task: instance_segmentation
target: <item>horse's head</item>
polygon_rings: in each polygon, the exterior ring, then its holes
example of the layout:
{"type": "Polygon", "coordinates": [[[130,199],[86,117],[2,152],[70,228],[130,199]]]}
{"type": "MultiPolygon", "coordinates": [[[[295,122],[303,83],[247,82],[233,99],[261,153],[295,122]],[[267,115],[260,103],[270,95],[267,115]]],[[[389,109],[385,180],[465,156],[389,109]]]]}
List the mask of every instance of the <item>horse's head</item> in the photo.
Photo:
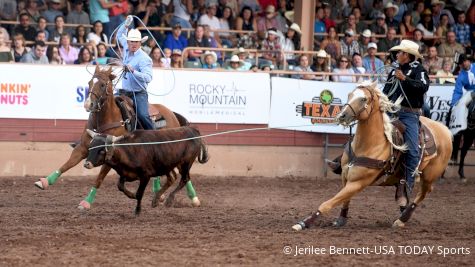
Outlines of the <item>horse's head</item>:
{"type": "Polygon", "coordinates": [[[112,82],[116,77],[112,72],[111,66],[108,70],[101,70],[97,65],[95,71],[95,72],[92,78],[89,82],[89,93],[87,98],[84,104],[84,108],[89,112],[96,112],[100,111],[104,104],[108,96],[112,96],[113,94],[112,82]]]}
{"type": "Polygon", "coordinates": [[[358,85],[354,90],[349,93],[347,103],[341,111],[336,118],[337,123],[347,126],[353,122],[357,120],[364,120],[368,119],[374,108],[373,105],[377,102],[375,101],[378,97],[376,83],[365,82],[358,85]]]}

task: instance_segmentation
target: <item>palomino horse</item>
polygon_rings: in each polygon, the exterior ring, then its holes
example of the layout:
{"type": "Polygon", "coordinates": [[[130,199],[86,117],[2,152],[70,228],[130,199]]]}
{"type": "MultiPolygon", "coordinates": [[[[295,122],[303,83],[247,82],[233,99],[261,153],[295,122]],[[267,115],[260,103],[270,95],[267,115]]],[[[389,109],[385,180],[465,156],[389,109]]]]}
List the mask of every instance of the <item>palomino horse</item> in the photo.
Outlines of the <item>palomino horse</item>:
{"type": "MultiPolygon", "coordinates": [[[[360,85],[349,94],[348,102],[337,117],[337,122],[344,125],[348,125],[357,120],[357,129],[353,141],[350,145],[351,157],[346,150],[342,158],[342,178],[343,188],[332,198],[321,204],[318,210],[291,228],[299,230],[312,226],[319,217],[338,205],[343,204],[339,219],[335,222],[335,226],[342,226],[346,223],[350,200],[356,194],[368,186],[376,184],[385,171],[383,167],[374,167],[381,164],[374,163],[389,163],[396,150],[404,150],[406,146],[397,146],[392,138],[393,126],[386,112],[397,112],[398,104],[391,103],[385,95],[377,88],[375,83],[368,82],[360,85]],[[358,161],[373,162],[374,166],[361,166],[358,161]]],[[[452,138],[449,129],[440,123],[421,116],[420,120],[431,132],[435,140],[436,150],[431,156],[423,158],[419,168],[422,172],[420,176],[420,189],[413,203],[407,207],[407,200],[404,196],[398,199],[400,206],[405,206],[404,210],[393,225],[402,227],[407,222],[415,209],[432,189],[432,184],[444,171],[449,161],[452,150],[452,138]]],[[[397,171],[385,178],[379,185],[395,185],[398,181],[402,171],[397,171]]]]}
{"type": "MultiPolygon", "coordinates": [[[[101,133],[116,136],[124,135],[127,131],[126,124],[123,119],[120,108],[117,106],[113,92],[113,81],[116,77],[112,72],[112,67],[107,70],[102,70],[96,65],[95,73],[89,84],[90,92],[88,97],[84,104],[85,109],[91,113],[81,136],[80,143],[74,147],[69,159],[58,169],[45,178],[42,178],[34,184],[41,189],[45,189],[56,182],[58,177],[76,165],[83,159],[87,157],[89,145],[92,139],[85,129],[96,130],[101,133]]],[[[180,115],[174,113],[165,106],[159,104],[155,104],[150,106],[156,111],[165,119],[167,128],[173,128],[187,125],[189,123],[180,115]]],[[[96,191],[101,185],[105,177],[112,168],[107,165],[103,165],[87,197],[80,203],[79,208],[84,209],[88,209],[94,200],[96,191]]],[[[156,207],[156,202],[158,197],[163,200],[161,196],[165,191],[175,180],[175,176],[168,176],[165,186],[158,191],[157,185],[154,185],[154,195],[152,205],[156,207]]],[[[196,195],[190,180],[186,187],[188,194],[194,206],[199,206],[200,202],[196,195]]],[[[134,194],[125,189],[124,193],[129,196],[134,196],[134,194]]]]}

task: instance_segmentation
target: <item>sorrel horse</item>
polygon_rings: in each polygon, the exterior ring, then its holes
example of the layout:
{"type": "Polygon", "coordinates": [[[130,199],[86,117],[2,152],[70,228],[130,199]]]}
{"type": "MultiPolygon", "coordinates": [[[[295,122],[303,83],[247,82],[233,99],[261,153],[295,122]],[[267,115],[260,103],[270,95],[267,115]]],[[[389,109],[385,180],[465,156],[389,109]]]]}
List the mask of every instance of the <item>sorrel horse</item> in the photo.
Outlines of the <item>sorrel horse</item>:
{"type": "MultiPolygon", "coordinates": [[[[75,166],[83,159],[87,158],[89,145],[92,139],[85,129],[96,130],[101,133],[116,136],[123,135],[128,132],[120,110],[117,105],[113,93],[113,81],[116,77],[112,72],[112,67],[107,70],[101,70],[97,65],[95,71],[89,83],[90,92],[84,104],[85,109],[91,113],[81,136],[80,143],[74,147],[69,159],[58,169],[45,178],[42,178],[34,184],[41,189],[45,189],[49,186],[55,183],[60,176],[71,168],[75,166]]],[[[173,112],[163,105],[153,103],[152,108],[160,114],[165,119],[167,128],[172,128],[184,126],[188,123],[182,116],[173,112]]],[[[105,177],[109,172],[111,167],[107,165],[103,165],[87,197],[77,206],[81,209],[89,209],[95,198],[96,190],[99,189],[105,177]]],[[[165,199],[160,194],[164,193],[167,188],[175,181],[176,177],[173,173],[172,175],[167,176],[167,181],[163,188],[160,189],[159,178],[155,181],[153,190],[155,195],[152,206],[156,206],[156,198],[165,199]]],[[[193,188],[191,181],[186,186],[188,193],[188,197],[191,199],[194,206],[199,206],[200,202],[193,188]]],[[[130,191],[126,190],[125,194],[134,195],[130,191]]]]}
{"type": "MultiPolygon", "coordinates": [[[[343,205],[339,217],[335,223],[336,226],[343,226],[346,222],[351,198],[369,185],[397,185],[402,171],[395,172],[387,177],[382,182],[378,180],[384,173],[384,168],[362,166],[356,162],[359,161],[386,163],[390,161],[395,150],[404,150],[406,146],[397,146],[393,140],[392,133],[394,129],[387,112],[394,113],[398,110],[398,105],[391,102],[377,87],[375,83],[368,83],[358,85],[349,95],[347,104],[336,117],[337,123],[349,126],[352,122],[357,121],[357,129],[353,140],[350,145],[351,157],[346,150],[342,158],[342,180],[343,188],[332,198],[321,204],[318,210],[291,228],[301,230],[312,226],[321,215],[327,213],[339,204],[343,205]]],[[[403,227],[411,216],[416,206],[420,204],[432,189],[432,184],[444,171],[449,161],[452,150],[452,138],[449,129],[440,123],[421,116],[419,121],[431,131],[436,145],[436,153],[422,159],[419,167],[420,175],[419,190],[414,202],[407,206],[408,199],[404,197],[398,198],[399,205],[405,207],[399,218],[394,222],[394,226],[403,227]]]]}

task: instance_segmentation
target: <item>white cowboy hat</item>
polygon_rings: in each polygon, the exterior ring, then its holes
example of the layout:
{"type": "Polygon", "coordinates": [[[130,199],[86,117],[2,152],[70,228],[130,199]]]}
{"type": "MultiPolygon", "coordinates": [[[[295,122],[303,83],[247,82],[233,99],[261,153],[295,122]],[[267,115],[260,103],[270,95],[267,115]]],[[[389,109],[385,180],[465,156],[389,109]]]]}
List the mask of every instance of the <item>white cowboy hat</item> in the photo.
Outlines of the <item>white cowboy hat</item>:
{"type": "Polygon", "coordinates": [[[325,50],[319,50],[316,55],[317,57],[322,58],[326,58],[327,56],[327,54],[325,50]]]}
{"type": "Polygon", "coordinates": [[[298,24],[296,23],[292,23],[290,27],[288,28],[292,30],[293,30],[298,33],[300,34],[302,33],[300,28],[298,24]]]}
{"type": "Polygon", "coordinates": [[[445,2],[443,1],[436,0],[432,0],[431,2],[431,6],[440,5],[442,5],[441,9],[444,9],[445,5],[445,2]]]}
{"type": "Polygon", "coordinates": [[[394,8],[395,10],[395,14],[397,14],[399,10],[399,7],[391,2],[389,2],[385,5],[384,9],[394,8]]]}
{"type": "Polygon", "coordinates": [[[205,53],[201,55],[201,60],[204,65],[206,62],[205,60],[207,56],[212,56],[213,59],[213,63],[216,63],[217,59],[217,54],[215,52],[211,51],[205,51],[205,53]]]}
{"type": "Polygon", "coordinates": [[[126,37],[124,36],[125,37],[127,41],[140,41],[142,43],[148,40],[148,36],[146,36],[142,38],[140,31],[136,29],[131,29],[128,33],[126,37]]]}
{"type": "Polygon", "coordinates": [[[238,62],[241,68],[244,64],[245,63],[241,60],[239,58],[237,55],[233,55],[229,61],[229,65],[230,64],[234,62],[238,62]]]}
{"type": "Polygon", "coordinates": [[[419,53],[419,45],[416,43],[412,41],[408,40],[402,40],[400,44],[391,48],[389,51],[401,51],[406,52],[413,55],[417,58],[421,58],[422,60],[423,56],[419,53]]]}
{"type": "Polygon", "coordinates": [[[250,53],[246,51],[245,48],[241,47],[239,47],[238,50],[233,52],[233,55],[238,55],[244,53],[246,56],[246,58],[249,54],[250,53]]]}
{"type": "Polygon", "coordinates": [[[293,22],[294,20],[294,11],[287,11],[284,13],[284,17],[290,21],[293,22]]]}
{"type": "Polygon", "coordinates": [[[372,34],[371,30],[369,29],[365,29],[362,34],[363,37],[370,38],[372,34]]]}

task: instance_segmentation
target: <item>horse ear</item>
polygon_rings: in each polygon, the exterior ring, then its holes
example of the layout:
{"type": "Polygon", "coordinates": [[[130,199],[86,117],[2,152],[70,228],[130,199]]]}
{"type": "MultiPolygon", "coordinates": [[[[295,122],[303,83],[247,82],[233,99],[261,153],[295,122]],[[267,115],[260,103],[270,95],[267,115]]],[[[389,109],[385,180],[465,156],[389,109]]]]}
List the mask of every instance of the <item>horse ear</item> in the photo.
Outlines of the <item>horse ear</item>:
{"type": "Polygon", "coordinates": [[[112,139],[112,143],[118,142],[119,141],[123,139],[124,138],[123,134],[122,136],[117,136],[119,137],[113,136],[112,139]]]}
{"type": "Polygon", "coordinates": [[[116,75],[111,72],[113,71],[112,67],[109,67],[108,72],[107,70],[109,78],[111,81],[115,79],[116,77],[116,75]]]}
{"type": "Polygon", "coordinates": [[[99,73],[100,71],[99,65],[96,65],[95,72],[95,74],[99,73]]]}
{"type": "Polygon", "coordinates": [[[87,132],[91,138],[93,138],[97,135],[99,134],[97,133],[96,133],[93,131],[89,129],[86,129],[87,132]]]}
{"type": "Polygon", "coordinates": [[[371,83],[371,87],[373,88],[376,88],[377,86],[377,80],[375,80],[371,83]]]}

